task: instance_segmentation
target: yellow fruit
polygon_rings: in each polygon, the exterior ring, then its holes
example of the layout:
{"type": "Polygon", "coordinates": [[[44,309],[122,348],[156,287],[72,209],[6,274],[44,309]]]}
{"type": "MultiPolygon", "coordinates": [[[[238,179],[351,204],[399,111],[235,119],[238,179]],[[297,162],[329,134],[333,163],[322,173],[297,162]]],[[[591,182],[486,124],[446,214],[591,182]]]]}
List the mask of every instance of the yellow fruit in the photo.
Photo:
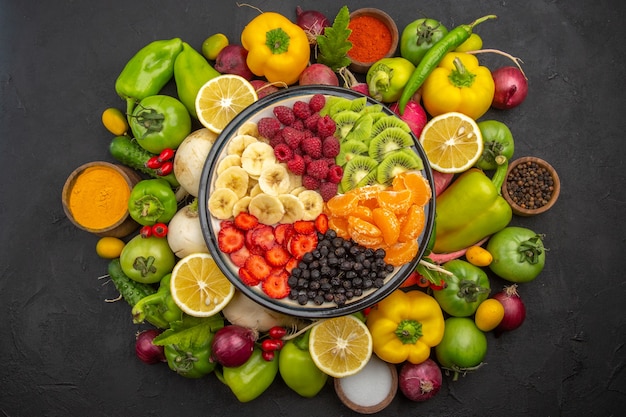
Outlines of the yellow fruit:
{"type": "Polygon", "coordinates": [[[478,34],[472,33],[469,38],[456,48],[454,52],[464,52],[480,50],[482,48],[483,44],[482,38],[478,34]]]}
{"type": "Polygon", "coordinates": [[[465,256],[468,262],[476,266],[483,267],[488,266],[493,261],[493,257],[491,253],[485,249],[479,246],[474,245],[468,248],[466,252],[465,256]]]}
{"type": "Polygon", "coordinates": [[[110,259],[114,259],[119,257],[126,243],[117,238],[113,237],[103,237],[99,239],[96,245],[96,252],[101,258],[110,259]]]}
{"type": "Polygon", "coordinates": [[[194,253],[183,258],[177,262],[172,272],[171,283],[171,293],[175,302],[183,312],[196,317],[207,317],[217,313],[223,309],[233,297],[235,292],[235,287],[221,271],[211,256],[206,253],[194,253]]]}
{"type": "Polygon", "coordinates": [[[365,367],[371,357],[373,345],[371,333],[365,324],[353,315],[347,315],[323,320],[313,327],[310,334],[309,349],[313,360],[319,369],[331,377],[340,378],[355,374],[365,367]]]}
{"type": "Polygon", "coordinates": [[[227,37],[222,33],[217,33],[210,36],[203,42],[202,47],[202,52],[205,57],[210,60],[215,60],[221,50],[225,47],[229,45],[229,41],[227,37]]]}
{"type": "Polygon", "coordinates": [[[108,131],[117,136],[124,135],[128,131],[129,127],[128,122],[125,116],[119,109],[115,108],[108,108],[103,111],[101,118],[103,125],[108,131]]]}
{"type": "Polygon", "coordinates": [[[219,134],[232,119],[243,110],[258,99],[257,94],[252,84],[247,80],[240,76],[232,74],[223,74],[208,81],[201,87],[197,95],[195,105],[199,121],[205,127],[215,133],[219,134]]]}
{"type": "Polygon", "coordinates": [[[442,173],[461,173],[472,167],[479,159],[483,151],[483,141],[481,132],[476,122],[469,116],[456,112],[448,112],[432,118],[425,126],[420,136],[420,142],[426,154],[432,168],[442,173]]]}
{"type": "Polygon", "coordinates": [[[484,300],[479,306],[475,314],[475,322],[477,327],[481,330],[485,332],[495,329],[501,322],[504,316],[504,307],[498,300],[491,298],[484,300]]]}

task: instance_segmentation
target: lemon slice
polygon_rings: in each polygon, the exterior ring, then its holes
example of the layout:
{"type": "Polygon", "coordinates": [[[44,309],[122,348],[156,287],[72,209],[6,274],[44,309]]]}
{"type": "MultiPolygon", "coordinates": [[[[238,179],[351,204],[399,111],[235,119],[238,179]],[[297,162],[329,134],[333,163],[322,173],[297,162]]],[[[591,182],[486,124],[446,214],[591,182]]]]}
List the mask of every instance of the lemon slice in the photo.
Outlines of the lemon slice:
{"type": "Polygon", "coordinates": [[[456,112],[448,112],[432,118],[425,126],[420,136],[420,142],[433,169],[443,173],[459,173],[465,171],[473,166],[481,156],[483,151],[483,141],[481,132],[476,122],[470,117],[464,114],[456,112]]]}
{"type": "Polygon", "coordinates": [[[173,299],[183,312],[196,317],[206,317],[214,315],[223,309],[233,297],[235,292],[235,287],[221,271],[212,257],[206,253],[193,253],[179,260],[172,271],[170,286],[173,299]]]}
{"type": "Polygon", "coordinates": [[[232,74],[223,74],[208,81],[201,87],[197,94],[195,103],[196,111],[199,120],[202,125],[215,133],[219,134],[233,118],[249,105],[257,101],[258,97],[253,85],[243,77],[232,74]]]}
{"type": "Polygon", "coordinates": [[[335,378],[340,378],[355,374],[365,367],[371,357],[373,348],[371,332],[362,321],[351,315],[347,315],[323,320],[313,327],[310,334],[309,350],[314,362],[321,371],[335,378]]]}

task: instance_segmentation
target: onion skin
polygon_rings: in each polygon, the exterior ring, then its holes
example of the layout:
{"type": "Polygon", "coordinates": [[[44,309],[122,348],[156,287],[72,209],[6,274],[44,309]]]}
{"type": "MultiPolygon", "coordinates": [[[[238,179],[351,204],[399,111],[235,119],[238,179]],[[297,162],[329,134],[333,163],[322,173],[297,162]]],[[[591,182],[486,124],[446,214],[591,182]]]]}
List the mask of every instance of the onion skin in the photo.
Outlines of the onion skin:
{"type": "Polygon", "coordinates": [[[137,334],[136,338],[135,351],[138,358],[143,362],[147,364],[155,364],[161,362],[167,362],[164,353],[164,347],[155,345],[152,342],[155,337],[161,334],[161,331],[156,329],[148,329],[137,334]]]}
{"type": "Polygon", "coordinates": [[[245,327],[234,325],[227,325],[216,332],[212,342],[212,360],[217,362],[226,367],[237,367],[242,365],[249,359],[253,352],[254,348],[254,344],[257,338],[257,334],[251,329],[245,327]]]}
{"type": "Polygon", "coordinates": [[[322,35],[325,27],[329,27],[330,23],[326,16],[320,12],[313,10],[303,10],[300,6],[296,6],[296,24],[303,29],[307,36],[310,45],[313,46],[317,45],[317,36],[322,35]]]}
{"type": "Polygon", "coordinates": [[[501,333],[514,330],[521,326],[525,319],[526,315],[526,309],[524,304],[517,291],[517,284],[505,287],[503,291],[495,294],[491,297],[502,303],[505,311],[503,319],[500,323],[494,330],[495,335],[499,336],[501,333]]]}
{"type": "Polygon", "coordinates": [[[410,400],[418,402],[423,402],[435,396],[440,391],[442,383],[442,372],[439,366],[432,359],[428,359],[420,364],[413,364],[407,361],[403,364],[399,374],[399,387],[402,393],[410,400]]]}
{"type": "Polygon", "coordinates": [[[521,104],[526,98],[528,91],[528,83],[526,78],[519,68],[512,66],[505,66],[492,71],[492,75],[495,85],[495,91],[491,106],[497,109],[511,109],[521,104]]]}

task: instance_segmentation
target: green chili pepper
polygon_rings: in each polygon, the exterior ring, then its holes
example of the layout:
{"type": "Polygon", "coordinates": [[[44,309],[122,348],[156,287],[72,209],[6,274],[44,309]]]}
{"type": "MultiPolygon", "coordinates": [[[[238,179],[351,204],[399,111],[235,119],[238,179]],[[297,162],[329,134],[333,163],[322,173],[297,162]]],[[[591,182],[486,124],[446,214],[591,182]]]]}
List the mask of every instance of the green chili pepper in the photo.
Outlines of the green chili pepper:
{"type": "Polygon", "coordinates": [[[185,105],[191,116],[197,119],[195,104],[196,97],[199,90],[207,81],[220,75],[218,71],[214,69],[204,57],[186,42],[183,42],[183,47],[181,52],[176,58],[174,66],[174,76],[179,100],[185,105]]]}
{"type": "Polygon", "coordinates": [[[309,351],[309,339],[310,329],[295,339],[288,340],[280,351],[279,362],[279,371],[282,378],[286,385],[302,397],[311,398],[318,394],[325,385],[328,378],[327,374],[323,373],[314,363],[309,351]]]}
{"type": "Polygon", "coordinates": [[[489,19],[497,18],[495,15],[488,15],[480,18],[469,24],[459,25],[450,31],[430,48],[426,52],[411,75],[398,101],[400,115],[403,114],[407,103],[415,93],[421,86],[430,73],[435,69],[446,54],[452,51],[468,39],[471,34],[474,27],[475,26],[489,19]]]}
{"type": "Polygon", "coordinates": [[[170,328],[170,323],[182,319],[182,311],[175,302],[172,297],[170,288],[171,274],[168,274],[160,280],[158,291],[154,294],[148,295],[137,302],[132,309],[132,314],[134,323],[139,324],[146,320],[158,327],[163,329],[170,328]]]}
{"type": "Polygon", "coordinates": [[[174,39],[153,41],[139,50],[127,63],[116,80],[115,87],[117,94],[127,102],[127,114],[132,114],[136,102],[158,93],[171,79],[174,73],[174,63],[177,56],[182,50],[182,41],[179,37],[174,39]]]}
{"type": "Polygon", "coordinates": [[[132,189],[129,197],[128,208],[130,216],[139,224],[151,226],[158,222],[165,223],[169,222],[176,212],[178,207],[175,193],[167,181],[163,179],[146,179],[138,182],[132,189]]]}
{"type": "Polygon", "coordinates": [[[486,120],[478,123],[479,128],[483,139],[484,149],[482,155],[475,165],[479,168],[485,170],[494,170],[501,171],[494,174],[494,176],[498,176],[505,175],[508,169],[508,164],[510,159],[514,153],[514,142],[512,134],[509,128],[504,123],[494,120],[486,120]]]}
{"type": "Polygon", "coordinates": [[[278,373],[279,352],[277,350],[275,358],[267,362],[262,356],[262,352],[259,347],[255,347],[251,356],[244,364],[238,367],[224,367],[221,371],[216,368],[215,372],[218,379],[228,386],[240,402],[249,402],[261,395],[272,383],[278,373]]]}
{"type": "Polygon", "coordinates": [[[472,168],[462,174],[441,194],[436,199],[436,236],[433,251],[437,253],[448,253],[463,249],[500,230],[508,225],[512,217],[512,211],[510,206],[499,193],[505,176],[494,177],[490,180],[484,172],[476,168],[472,168]]]}

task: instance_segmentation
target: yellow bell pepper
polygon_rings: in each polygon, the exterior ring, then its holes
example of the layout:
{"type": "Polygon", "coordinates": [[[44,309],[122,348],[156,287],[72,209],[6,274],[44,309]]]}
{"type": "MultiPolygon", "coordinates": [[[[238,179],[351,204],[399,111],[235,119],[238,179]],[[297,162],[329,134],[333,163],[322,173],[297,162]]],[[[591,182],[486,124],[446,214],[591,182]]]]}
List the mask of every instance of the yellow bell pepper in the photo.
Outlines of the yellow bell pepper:
{"type": "Polygon", "coordinates": [[[310,45],[305,31],[297,25],[281,14],[273,12],[264,12],[256,17],[246,25],[241,34],[241,44],[248,52],[246,63],[251,71],[258,76],[263,76],[270,82],[283,82],[288,85],[295,84],[298,80],[299,76],[309,63],[310,55],[310,45]]]}
{"type": "Polygon", "coordinates": [[[475,120],[485,114],[490,107],[494,96],[495,86],[490,70],[484,66],[480,66],[478,60],[474,55],[462,52],[451,52],[446,54],[440,63],[427,78],[422,87],[422,98],[425,109],[432,117],[449,112],[459,112],[467,115],[475,120]]]}
{"type": "Polygon", "coordinates": [[[387,362],[397,364],[406,361],[415,364],[423,363],[430,355],[431,348],[439,344],[442,339],[444,331],[444,318],[441,308],[435,299],[429,295],[419,290],[411,290],[407,292],[398,289],[378,303],[368,314],[366,323],[372,335],[374,353],[381,359],[387,362]]]}

